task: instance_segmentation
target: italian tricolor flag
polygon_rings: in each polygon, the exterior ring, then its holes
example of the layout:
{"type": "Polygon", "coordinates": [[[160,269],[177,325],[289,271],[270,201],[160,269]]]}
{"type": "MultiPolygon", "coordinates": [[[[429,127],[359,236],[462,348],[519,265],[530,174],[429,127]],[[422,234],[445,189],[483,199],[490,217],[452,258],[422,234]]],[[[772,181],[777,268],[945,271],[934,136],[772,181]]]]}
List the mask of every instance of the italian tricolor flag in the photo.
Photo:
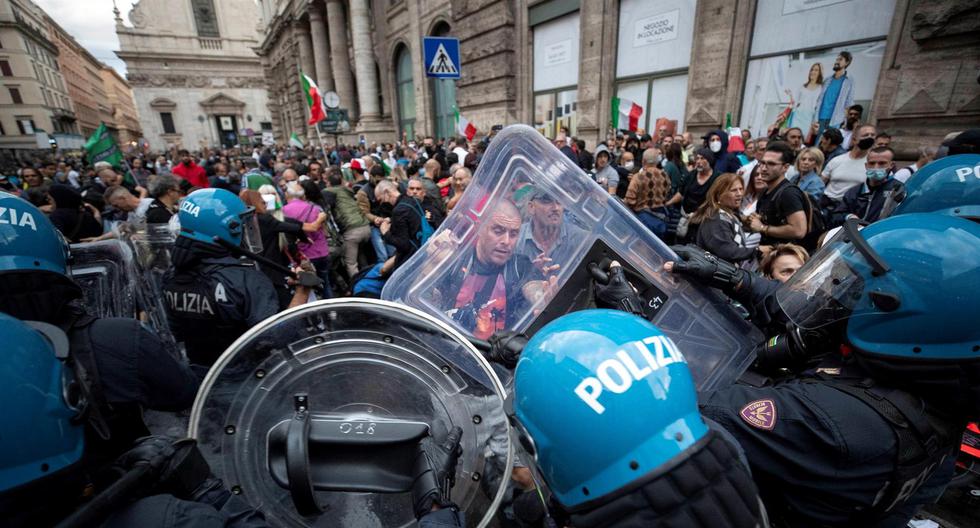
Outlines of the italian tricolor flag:
{"type": "Polygon", "coordinates": [[[457,129],[461,136],[466,137],[467,141],[471,141],[477,132],[477,128],[459,113],[457,108],[455,113],[457,124],[457,129]]]}
{"type": "Polygon", "coordinates": [[[316,84],[311,78],[300,72],[301,82],[302,88],[306,98],[307,105],[310,111],[310,118],[307,125],[315,125],[320,121],[325,119],[325,110],[320,93],[316,84]]]}
{"type": "Polygon", "coordinates": [[[637,131],[640,117],[644,109],[637,104],[629,100],[618,98],[613,98],[611,108],[612,121],[613,129],[620,130],[637,131]]]}

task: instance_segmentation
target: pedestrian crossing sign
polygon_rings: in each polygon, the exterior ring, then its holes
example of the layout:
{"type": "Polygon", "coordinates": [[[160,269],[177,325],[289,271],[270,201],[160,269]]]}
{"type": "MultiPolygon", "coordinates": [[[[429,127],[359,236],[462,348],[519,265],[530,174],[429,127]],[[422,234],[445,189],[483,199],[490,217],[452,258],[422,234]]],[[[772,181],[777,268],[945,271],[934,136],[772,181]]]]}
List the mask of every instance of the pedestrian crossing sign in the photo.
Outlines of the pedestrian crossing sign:
{"type": "Polygon", "coordinates": [[[424,37],[423,46],[426,76],[436,78],[460,78],[459,39],[449,37],[424,37]]]}

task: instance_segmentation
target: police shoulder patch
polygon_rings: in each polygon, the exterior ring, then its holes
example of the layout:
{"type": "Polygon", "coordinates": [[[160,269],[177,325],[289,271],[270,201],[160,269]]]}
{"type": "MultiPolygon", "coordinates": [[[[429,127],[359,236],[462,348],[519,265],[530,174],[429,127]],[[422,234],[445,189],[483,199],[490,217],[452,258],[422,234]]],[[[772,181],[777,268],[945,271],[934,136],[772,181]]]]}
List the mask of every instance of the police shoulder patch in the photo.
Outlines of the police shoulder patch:
{"type": "Polygon", "coordinates": [[[774,401],[770,399],[764,399],[751,402],[744,406],[739,413],[740,417],[751,426],[761,429],[768,430],[772,430],[775,426],[777,418],[777,410],[774,401]]]}

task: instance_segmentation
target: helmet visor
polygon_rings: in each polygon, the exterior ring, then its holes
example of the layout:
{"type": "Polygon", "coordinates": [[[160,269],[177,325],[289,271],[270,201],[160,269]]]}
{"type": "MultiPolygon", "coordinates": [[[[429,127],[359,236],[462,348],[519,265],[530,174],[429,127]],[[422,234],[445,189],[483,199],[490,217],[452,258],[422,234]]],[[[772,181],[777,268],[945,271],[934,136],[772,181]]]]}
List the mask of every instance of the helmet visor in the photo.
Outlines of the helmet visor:
{"type": "Polygon", "coordinates": [[[251,207],[241,215],[242,225],[242,232],[241,247],[249,252],[257,254],[261,254],[263,250],[263,245],[261,235],[259,228],[258,219],[254,209],[251,207]]]}
{"type": "Polygon", "coordinates": [[[855,222],[850,222],[842,229],[818,252],[785,283],[776,291],[776,299],[782,311],[793,324],[802,329],[816,329],[864,312],[873,311],[874,307],[868,299],[863,300],[867,277],[888,272],[888,267],[862,238],[855,222]]]}

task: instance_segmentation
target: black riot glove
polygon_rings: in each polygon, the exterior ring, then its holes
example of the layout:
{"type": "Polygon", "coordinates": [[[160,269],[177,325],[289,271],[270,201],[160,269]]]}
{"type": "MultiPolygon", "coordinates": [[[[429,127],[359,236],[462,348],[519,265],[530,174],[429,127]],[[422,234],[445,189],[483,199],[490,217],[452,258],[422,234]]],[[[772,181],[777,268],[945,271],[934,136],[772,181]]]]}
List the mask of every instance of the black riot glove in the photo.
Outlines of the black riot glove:
{"type": "Polygon", "coordinates": [[[684,275],[704,285],[720,289],[728,294],[737,291],[747,280],[749,273],[699,247],[691,245],[670,247],[681,259],[674,263],[672,272],[684,275]]]}
{"type": "Polygon", "coordinates": [[[114,468],[124,473],[143,465],[149,465],[156,478],[148,493],[168,493],[182,499],[197,500],[205,493],[211,490],[214,480],[220,485],[220,480],[213,478],[210,468],[197,446],[196,440],[190,439],[175,440],[162,436],[147,436],[137,440],[135,446],[118,458],[114,464],[114,468]]]}
{"type": "Polygon", "coordinates": [[[503,330],[494,333],[488,340],[490,346],[490,350],[484,354],[486,359],[491,362],[497,363],[509,369],[514,369],[524,348],[528,342],[528,338],[525,334],[513,331],[503,330]]]}
{"type": "Polygon", "coordinates": [[[460,441],[462,434],[462,429],[456,425],[449,432],[443,444],[436,444],[430,435],[420,441],[415,461],[415,474],[412,490],[414,510],[417,520],[421,518],[432,511],[434,506],[445,508],[456,508],[455,504],[450,501],[450,491],[454,484],[456,466],[460,455],[462,451],[460,441]]]}
{"type": "Polygon", "coordinates": [[[598,265],[593,264],[594,268],[590,267],[596,284],[595,298],[597,307],[619,310],[642,316],[645,315],[642,308],[644,303],[633,286],[627,280],[622,266],[614,261],[611,265],[607,275],[598,270],[598,265]]]}

